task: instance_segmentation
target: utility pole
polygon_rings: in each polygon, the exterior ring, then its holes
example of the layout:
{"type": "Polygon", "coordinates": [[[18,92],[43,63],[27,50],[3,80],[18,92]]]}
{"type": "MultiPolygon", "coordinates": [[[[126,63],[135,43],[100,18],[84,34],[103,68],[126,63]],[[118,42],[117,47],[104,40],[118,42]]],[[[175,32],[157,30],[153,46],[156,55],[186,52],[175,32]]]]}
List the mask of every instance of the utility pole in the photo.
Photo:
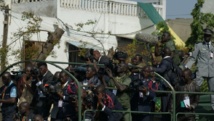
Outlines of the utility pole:
{"type": "Polygon", "coordinates": [[[9,17],[9,6],[7,5],[3,7],[4,11],[4,15],[3,30],[3,34],[2,47],[2,51],[1,55],[2,53],[1,58],[1,71],[3,71],[6,67],[6,63],[7,49],[7,45],[8,31],[9,17]]]}

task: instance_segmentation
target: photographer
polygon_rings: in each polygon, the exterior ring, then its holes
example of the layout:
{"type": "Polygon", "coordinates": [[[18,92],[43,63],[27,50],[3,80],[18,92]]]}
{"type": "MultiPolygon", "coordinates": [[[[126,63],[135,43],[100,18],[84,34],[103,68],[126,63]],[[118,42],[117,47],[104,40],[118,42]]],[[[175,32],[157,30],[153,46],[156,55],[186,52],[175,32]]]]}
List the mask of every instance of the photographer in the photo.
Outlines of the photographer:
{"type": "Polygon", "coordinates": [[[93,56],[96,61],[98,64],[102,64],[109,65],[110,61],[110,59],[106,56],[105,55],[101,55],[99,51],[97,50],[93,50],[93,56]]]}
{"type": "Polygon", "coordinates": [[[97,107],[95,108],[100,110],[103,112],[100,112],[99,116],[99,120],[102,121],[120,121],[120,120],[122,117],[122,113],[118,112],[112,112],[112,110],[123,110],[123,109],[120,102],[117,99],[115,95],[107,90],[106,91],[104,85],[100,85],[96,88],[95,92],[97,99],[97,101],[95,103],[97,107]]]}
{"type": "Polygon", "coordinates": [[[129,70],[130,68],[131,73],[129,77],[130,77],[132,81],[132,85],[133,84],[137,81],[141,79],[142,77],[141,73],[140,73],[142,69],[144,66],[142,64],[142,56],[140,54],[136,54],[131,60],[131,64],[129,70]]]}
{"type": "Polygon", "coordinates": [[[93,90],[95,88],[99,85],[101,84],[101,82],[97,76],[96,70],[95,67],[91,66],[88,66],[86,70],[86,78],[82,81],[82,85],[86,87],[83,87],[83,89],[88,90],[89,89],[93,90]]]}
{"type": "Polygon", "coordinates": [[[35,101],[34,104],[34,112],[35,114],[39,114],[43,116],[45,121],[46,120],[47,120],[51,106],[51,100],[49,99],[49,95],[48,91],[47,86],[53,84],[53,75],[48,69],[48,68],[47,64],[43,62],[39,62],[37,65],[39,69],[39,75],[36,76],[37,79],[32,86],[35,86],[35,90],[33,96],[34,94],[33,100],[35,101]]]}
{"type": "MultiPolygon", "coordinates": [[[[155,110],[155,98],[156,96],[154,92],[152,91],[157,90],[158,90],[158,84],[156,82],[153,74],[154,72],[153,68],[150,66],[146,66],[142,69],[141,74],[143,78],[140,81],[140,83],[138,87],[139,88],[138,95],[138,102],[139,100],[138,107],[138,111],[140,111],[151,112],[155,110]]],[[[146,114],[145,114],[141,116],[139,120],[144,121],[150,121],[151,119],[150,115],[146,114]]]]}
{"type": "MultiPolygon", "coordinates": [[[[58,103],[57,108],[58,106],[57,119],[59,119],[69,121],[73,121],[77,120],[77,111],[76,113],[77,105],[77,90],[78,88],[76,83],[72,80],[69,77],[64,71],[61,71],[60,74],[61,89],[59,89],[58,88],[57,93],[59,97],[58,103]]],[[[54,106],[56,106],[55,104],[54,106]]]]}
{"type": "Polygon", "coordinates": [[[113,56],[114,60],[115,59],[120,63],[125,63],[125,59],[126,60],[128,56],[127,53],[121,51],[117,51],[113,56]]]}
{"type": "Polygon", "coordinates": [[[61,112],[58,110],[62,110],[58,107],[58,103],[60,99],[59,94],[58,96],[57,92],[61,91],[61,87],[62,87],[60,79],[59,75],[60,77],[60,71],[56,71],[58,72],[55,72],[53,79],[54,83],[53,85],[49,85],[48,88],[49,95],[49,99],[52,100],[53,107],[51,111],[51,121],[59,120],[63,119],[59,116],[61,115],[57,112],[61,112]]]}
{"type": "Polygon", "coordinates": [[[94,121],[94,111],[90,111],[84,112],[87,110],[93,110],[94,102],[94,95],[92,91],[90,90],[82,90],[82,114],[86,115],[85,116],[85,120],[83,121],[94,121]]]}
{"type": "MultiPolygon", "coordinates": [[[[114,77],[112,72],[111,70],[107,68],[106,71],[111,79],[112,80],[112,84],[108,85],[111,87],[115,87],[118,89],[116,90],[115,91],[115,95],[117,96],[118,100],[122,105],[123,109],[126,111],[130,111],[131,109],[130,101],[129,90],[128,91],[129,87],[130,83],[131,83],[131,79],[129,77],[127,73],[128,71],[128,65],[125,63],[119,63],[116,69],[116,77],[114,77]]],[[[123,117],[123,121],[132,121],[131,113],[129,113],[125,112],[123,117]]]]}

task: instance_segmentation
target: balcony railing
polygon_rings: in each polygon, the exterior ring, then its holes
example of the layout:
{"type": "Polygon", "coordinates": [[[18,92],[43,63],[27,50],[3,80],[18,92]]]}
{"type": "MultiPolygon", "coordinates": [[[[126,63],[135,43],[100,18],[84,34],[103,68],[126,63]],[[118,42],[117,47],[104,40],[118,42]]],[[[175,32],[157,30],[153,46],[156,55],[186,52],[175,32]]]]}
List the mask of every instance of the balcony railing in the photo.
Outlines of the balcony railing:
{"type": "Polygon", "coordinates": [[[61,0],[61,7],[63,7],[75,9],[80,9],[95,12],[107,13],[114,14],[122,15],[133,16],[146,17],[146,15],[143,10],[138,7],[137,4],[124,3],[118,2],[110,1],[86,0],[61,0]]]}
{"type": "Polygon", "coordinates": [[[12,3],[23,3],[34,2],[45,1],[49,1],[47,0],[12,0],[12,3]]]}
{"type": "MultiPolygon", "coordinates": [[[[105,13],[121,15],[130,16],[147,17],[144,11],[139,7],[138,7],[136,2],[125,3],[121,2],[110,1],[96,0],[60,0],[60,6],[66,8],[75,9],[79,9],[94,12],[105,13]]],[[[13,4],[31,2],[35,2],[46,1],[50,1],[48,0],[12,0],[12,2],[13,4]]],[[[161,5],[154,5],[154,6],[161,16],[163,14],[162,11],[163,9],[161,5]]]]}

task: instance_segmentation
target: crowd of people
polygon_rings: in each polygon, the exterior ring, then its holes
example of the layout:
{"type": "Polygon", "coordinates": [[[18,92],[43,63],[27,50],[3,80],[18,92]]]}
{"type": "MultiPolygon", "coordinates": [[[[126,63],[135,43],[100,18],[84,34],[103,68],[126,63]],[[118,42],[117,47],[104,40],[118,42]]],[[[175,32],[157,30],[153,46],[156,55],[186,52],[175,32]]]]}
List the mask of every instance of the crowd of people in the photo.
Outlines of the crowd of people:
{"type": "MultiPolygon", "coordinates": [[[[70,65],[65,69],[68,71],[58,71],[53,74],[48,69],[48,65],[43,62],[38,62],[36,66],[28,65],[25,67],[24,72],[19,78],[13,79],[11,73],[5,72],[2,77],[3,85],[0,89],[0,101],[3,121],[41,121],[45,120],[58,121],[78,121],[78,106],[81,105],[82,119],[86,121],[153,121],[155,116],[151,114],[142,112],[156,112],[155,104],[158,96],[161,100],[161,112],[171,112],[172,108],[176,108],[176,112],[194,112],[200,96],[193,94],[176,94],[176,107],[172,106],[172,95],[168,93],[157,93],[158,90],[169,91],[171,84],[176,91],[196,92],[200,91],[200,86],[205,76],[208,80],[209,88],[213,92],[213,81],[214,74],[212,70],[214,62],[213,56],[214,48],[210,42],[213,32],[209,29],[204,29],[204,41],[195,45],[192,55],[179,50],[177,50],[169,32],[164,32],[160,41],[156,46],[151,58],[154,58],[149,66],[145,64],[143,56],[140,54],[135,54],[131,59],[130,63],[127,63],[127,55],[125,52],[119,51],[114,54],[113,60],[102,54],[97,50],[91,50],[91,56],[86,63],[80,66],[70,65]],[[197,69],[196,74],[192,72],[190,68],[195,61],[197,61],[197,69]],[[79,87],[73,78],[71,78],[67,72],[71,73],[77,79],[81,86],[79,87]],[[77,102],[78,94],[78,88],[81,88],[81,102],[77,102]],[[155,72],[164,77],[168,81],[166,82],[156,76],[155,72]],[[155,58],[159,56],[163,57],[161,61],[157,62],[155,58]],[[129,111],[139,111],[139,113],[132,113],[129,111]]],[[[178,115],[178,121],[195,121],[195,116],[193,115],[178,115]]],[[[168,114],[164,114],[160,117],[162,121],[171,121],[172,117],[168,114]]],[[[210,102],[214,104],[213,94],[210,102]]]]}

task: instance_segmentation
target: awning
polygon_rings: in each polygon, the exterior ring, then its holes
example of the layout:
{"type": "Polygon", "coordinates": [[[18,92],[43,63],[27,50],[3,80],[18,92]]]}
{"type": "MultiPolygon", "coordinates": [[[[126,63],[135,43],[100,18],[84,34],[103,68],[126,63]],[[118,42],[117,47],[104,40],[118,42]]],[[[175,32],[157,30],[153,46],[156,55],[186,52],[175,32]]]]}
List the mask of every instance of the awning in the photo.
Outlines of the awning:
{"type": "Polygon", "coordinates": [[[75,46],[79,48],[83,48],[92,49],[90,48],[97,50],[103,50],[103,48],[98,46],[99,45],[95,45],[91,43],[80,41],[74,41],[70,40],[66,42],[68,43],[75,46]]]}

